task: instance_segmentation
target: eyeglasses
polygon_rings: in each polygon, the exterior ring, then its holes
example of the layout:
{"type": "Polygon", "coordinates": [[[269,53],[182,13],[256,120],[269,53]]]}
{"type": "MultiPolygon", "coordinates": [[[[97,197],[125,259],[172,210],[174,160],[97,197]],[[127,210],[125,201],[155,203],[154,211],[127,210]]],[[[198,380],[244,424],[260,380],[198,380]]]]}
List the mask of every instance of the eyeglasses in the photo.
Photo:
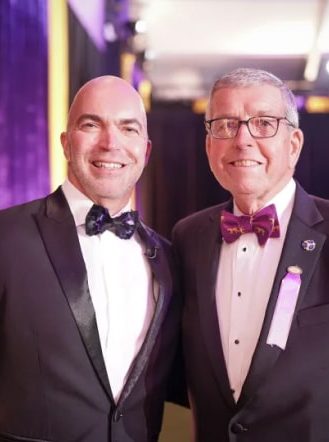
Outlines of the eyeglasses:
{"type": "Polygon", "coordinates": [[[233,139],[237,134],[241,125],[245,123],[252,137],[257,138],[270,138],[275,136],[278,130],[279,124],[281,121],[285,121],[289,126],[295,127],[286,117],[259,116],[257,117],[252,117],[247,120],[240,120],[236,118],[218,118],[207,120],[205,122],[206,129],[214,138],[221,139],[233,139]]]}

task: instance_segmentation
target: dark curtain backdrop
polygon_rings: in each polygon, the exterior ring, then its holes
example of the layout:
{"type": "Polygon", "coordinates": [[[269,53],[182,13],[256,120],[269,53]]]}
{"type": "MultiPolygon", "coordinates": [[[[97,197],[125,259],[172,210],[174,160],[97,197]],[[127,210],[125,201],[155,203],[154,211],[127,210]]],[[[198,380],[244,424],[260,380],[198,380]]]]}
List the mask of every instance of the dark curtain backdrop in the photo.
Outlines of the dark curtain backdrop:
{"type": "Polygon", "coordinates": [[[0,207],[6,207],[42,196],[49,192],[48,144],[47,123],[47,2],[43,0],[28,0],[20,1],[0,0],[0,7],[0,179],[0,207]]]}
{"type": "Polygon", "coordinates": [[[120,76],[120,42],[118,41],[112,43],[108,43],[104,51],[98,49],[95,44],[90,38],[86,31],[77,18],[72,10],[69,7],[69,85],[69,102],[71,103],[74,96],[80,87],[89,80],[95,77],[105,75],[115,75],[120,76]]]}
{"type": "MultiPolygon", "coordinates": [[[[138,188],[139,206],[142,212],[143,219],[166,237],[170,238],[171,230],[175,222],[181,218],[193,212],[226,200],[229,195],[216,181],[209,169],[204,147],[205,133],[203,122],[203,115],[196,115],[187,106],[177,105],[158,105],[154,106],[148,117],[149,125],[149,135],[153,143],[153,149],[149,163],[143,174],[142,180],[138,188]]],[[[305,135],[305,144],[297,167],[295,176],[308,192],[329,199],[329,114],[301,114],[301,126],[305,135]]]]}

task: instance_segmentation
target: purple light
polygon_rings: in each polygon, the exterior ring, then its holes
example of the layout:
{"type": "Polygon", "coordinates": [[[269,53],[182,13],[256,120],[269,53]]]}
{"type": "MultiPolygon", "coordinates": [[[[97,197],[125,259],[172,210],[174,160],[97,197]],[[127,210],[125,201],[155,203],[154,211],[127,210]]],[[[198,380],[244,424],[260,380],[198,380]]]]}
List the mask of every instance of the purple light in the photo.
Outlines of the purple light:
{"type": "Polygon", "coordinates": [[[305,106],[306,100],[304,96],[298,95],[296,96],[295,94],[295,99],[298,111],[299,111],[305,108],[305,106]]]}
{"type": "Polygon", "coordinates": [[[104,0],[68,0],[69,5],[92,40],[100,51],[104,51],[106,46],[105,39],[104,40],[103,30],[105,14],[105,7],[104,0]]]}

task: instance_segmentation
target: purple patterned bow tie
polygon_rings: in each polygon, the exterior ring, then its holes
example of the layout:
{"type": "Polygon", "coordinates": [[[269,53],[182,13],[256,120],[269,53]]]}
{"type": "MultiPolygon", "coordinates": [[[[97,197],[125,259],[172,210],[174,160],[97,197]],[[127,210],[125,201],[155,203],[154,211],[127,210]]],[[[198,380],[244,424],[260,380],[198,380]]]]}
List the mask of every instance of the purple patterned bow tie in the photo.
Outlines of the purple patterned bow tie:
{"type": "Polygon", "coordinates": [[[268,238],[278,238],[280,235],[280,230],[275,205],[271,204],[257,212],[256,214],[249,216],[248,215],[238,216],[226,211],[222,211],[221,216],[221,221],[220,225],[223,238],[227,243],[233,242],[243,234],[253,232],[257,235],[258,241],[261,246],[265,244],[268,238]]]}
{"type": "Polygon", "coordinates": [[[119,238],[124,239],[129,239],[134,233],[139,222],[138,213],[137,211],[131,211],[122,213],[121,215],[113,218],[109,215],[108,209],[98,205],[93,205],[87,215],[85,224],[86,232],[89,236],[98,234],[102,233],[106,230],[109,230],[116,234],[119,238]]]}

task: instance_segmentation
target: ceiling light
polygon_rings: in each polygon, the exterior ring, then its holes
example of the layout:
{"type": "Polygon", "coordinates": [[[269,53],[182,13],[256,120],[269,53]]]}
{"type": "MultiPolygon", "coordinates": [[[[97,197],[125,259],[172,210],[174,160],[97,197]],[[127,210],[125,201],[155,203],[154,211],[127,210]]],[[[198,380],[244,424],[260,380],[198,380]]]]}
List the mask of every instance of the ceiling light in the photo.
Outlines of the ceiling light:
{"type": "Polygon", "coordinates": [[[135,24],[135,31],[138,33],[145,33],[147,28],[146,21],[142,20],[138,20],[135,24]]]}
{"type": "Polygon", "coordinates": [[[117,40],[117,34],[114,27],[113,23],[109,22],[104,24],[103,33],[104,37],[107,42],[111,43],[117,40]]]}

